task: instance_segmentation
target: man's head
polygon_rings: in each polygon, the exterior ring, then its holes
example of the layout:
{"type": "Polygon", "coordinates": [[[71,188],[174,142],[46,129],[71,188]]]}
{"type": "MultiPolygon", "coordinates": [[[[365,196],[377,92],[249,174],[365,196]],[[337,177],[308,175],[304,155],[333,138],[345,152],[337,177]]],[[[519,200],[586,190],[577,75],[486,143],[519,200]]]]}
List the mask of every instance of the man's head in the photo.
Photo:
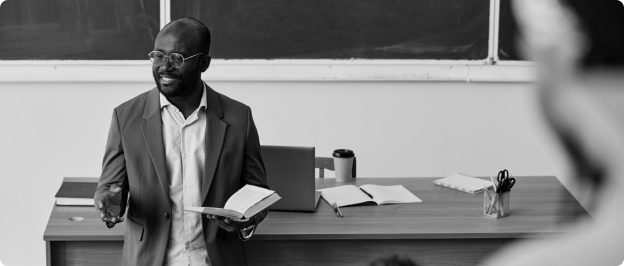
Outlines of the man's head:
{"type": "Polygon", "coordinates": [[[154,51],[163,53],[167,60],[160,66],[152,65],[154,79],[160,92],[167,97],[174,97],[183,96],[192,90],[193,86],[200,83],[201,73],[207,70],[211,59],[208,55],[210,46],[210,33],[207,27],[202,23],[192,18],[181,18],[166,25],[158,34],[155,41],[154,51]],[[185,59],[181,67],[177,68],[173,66],[168,58],[173,52],[182,55],[185,59]]]}

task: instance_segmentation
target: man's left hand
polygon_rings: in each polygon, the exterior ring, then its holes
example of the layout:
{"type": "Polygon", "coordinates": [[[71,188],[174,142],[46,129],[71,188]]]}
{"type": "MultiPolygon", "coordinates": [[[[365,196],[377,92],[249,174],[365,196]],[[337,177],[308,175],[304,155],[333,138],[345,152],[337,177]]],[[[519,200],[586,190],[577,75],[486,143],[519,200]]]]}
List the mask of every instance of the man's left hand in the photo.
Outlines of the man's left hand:
{"type": "Polygon", "coordinates": [[[253,222],[254,217],[251,217],[249,220],[245,221],[236,221],[222,216],[212,215],[207,215],[207,218],[213,220],[223,229],[229,232],[233,232],[244,229],[254,223],[253,222]]]}

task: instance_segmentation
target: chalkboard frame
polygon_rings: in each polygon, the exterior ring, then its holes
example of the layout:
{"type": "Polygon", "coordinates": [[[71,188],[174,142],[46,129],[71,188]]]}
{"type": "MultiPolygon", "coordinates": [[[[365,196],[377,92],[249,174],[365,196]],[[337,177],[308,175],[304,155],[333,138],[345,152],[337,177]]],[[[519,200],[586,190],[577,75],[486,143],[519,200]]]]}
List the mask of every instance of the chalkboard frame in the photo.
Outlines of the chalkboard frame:
{"type": "MultiPolygon", "coordinates": [[[[442,62],[438,61],[415,60],[411,62],[404,60],[213,60],[210,67],[201,77],[206,81],[251,81],[270,82],[293,81],[332,82],[356,82],[360,81],[401,82],[421,81],[426,82],[531,82],[535,80],[533,62],[507,62],[490,66],[483,62],[461,61],[442,62]]],[[[128,82],[153,83],[150,61],[0,61],[0,83],[39,82],[128,82]]]]}

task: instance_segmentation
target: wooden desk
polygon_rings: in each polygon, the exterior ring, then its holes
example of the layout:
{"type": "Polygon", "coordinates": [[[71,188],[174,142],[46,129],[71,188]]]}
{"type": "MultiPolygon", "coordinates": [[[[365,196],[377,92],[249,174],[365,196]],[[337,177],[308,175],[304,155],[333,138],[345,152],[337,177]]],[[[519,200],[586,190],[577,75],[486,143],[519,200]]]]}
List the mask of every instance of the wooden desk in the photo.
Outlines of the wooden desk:
{"type": "MultiPolygon", "coordinates": [[[[421,199],[424,203],[375,206],[371,205],[340,208],[346,218],[337,218],[331,207],[321,200],[315,213],[271,211],[250,241],[246,242],[247,254],[250,265],[365,265],[378,256],[397,253],[408,255],[423,265],[472,265],[504,244],[519,238],[532,237],[554,237],[563,232],[562,224],[571,221],[576,213],[585,211],[555,177],[520,177],[512,192],[510,204],[511,216],[496,220],[482,216],[483,193],[474,195],[431,184],[434,178],[358,178],[348,184],[360,185],[370,183],[384,185],[402,184],[421,199]]],[[[102,223],[92,207],[63,207],[55,206],[44,234],[47,249],[48,265],[119,265],[123,243],[124,223],[109,230],[102,223]],[[67,218],[77,216],[85,218],[80,222],[71,222],[67,218]]],[[[337,185],[333,178],[316,179],[316,188],[324,188],[337,185]]]]}

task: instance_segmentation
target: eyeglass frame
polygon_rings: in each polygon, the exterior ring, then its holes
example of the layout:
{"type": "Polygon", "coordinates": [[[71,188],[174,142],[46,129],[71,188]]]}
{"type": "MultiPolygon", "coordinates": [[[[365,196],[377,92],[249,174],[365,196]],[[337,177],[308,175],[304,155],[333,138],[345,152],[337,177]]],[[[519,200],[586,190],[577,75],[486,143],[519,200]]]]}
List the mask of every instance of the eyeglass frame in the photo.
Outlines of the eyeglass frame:
{"type": "Polygon", "coordinates": [[[149,58],[153,65],[158,66],[165,64],[166,60],[167,62],[168,60],[172,67],[177,68],[181,68],[184,64],[187,59],[190,59],[196,56],[205,53],[200,53],[190,56],[186,58],[182,55],[178,53],[172,53],[168,55],[166,55],[163,53],[159,51],[151,51],[148,55],[149,58]],[[163,63],[156,65],[158,64],[154,63],[153,58],[149,55],[156,52],[161,53],[165,58],[163,62],[163,63]],[[182,64],[178,67],[177,67],[172,63],[171,56],[175,54],[181,56],[183,60],[182,59],[182,64]]]}

